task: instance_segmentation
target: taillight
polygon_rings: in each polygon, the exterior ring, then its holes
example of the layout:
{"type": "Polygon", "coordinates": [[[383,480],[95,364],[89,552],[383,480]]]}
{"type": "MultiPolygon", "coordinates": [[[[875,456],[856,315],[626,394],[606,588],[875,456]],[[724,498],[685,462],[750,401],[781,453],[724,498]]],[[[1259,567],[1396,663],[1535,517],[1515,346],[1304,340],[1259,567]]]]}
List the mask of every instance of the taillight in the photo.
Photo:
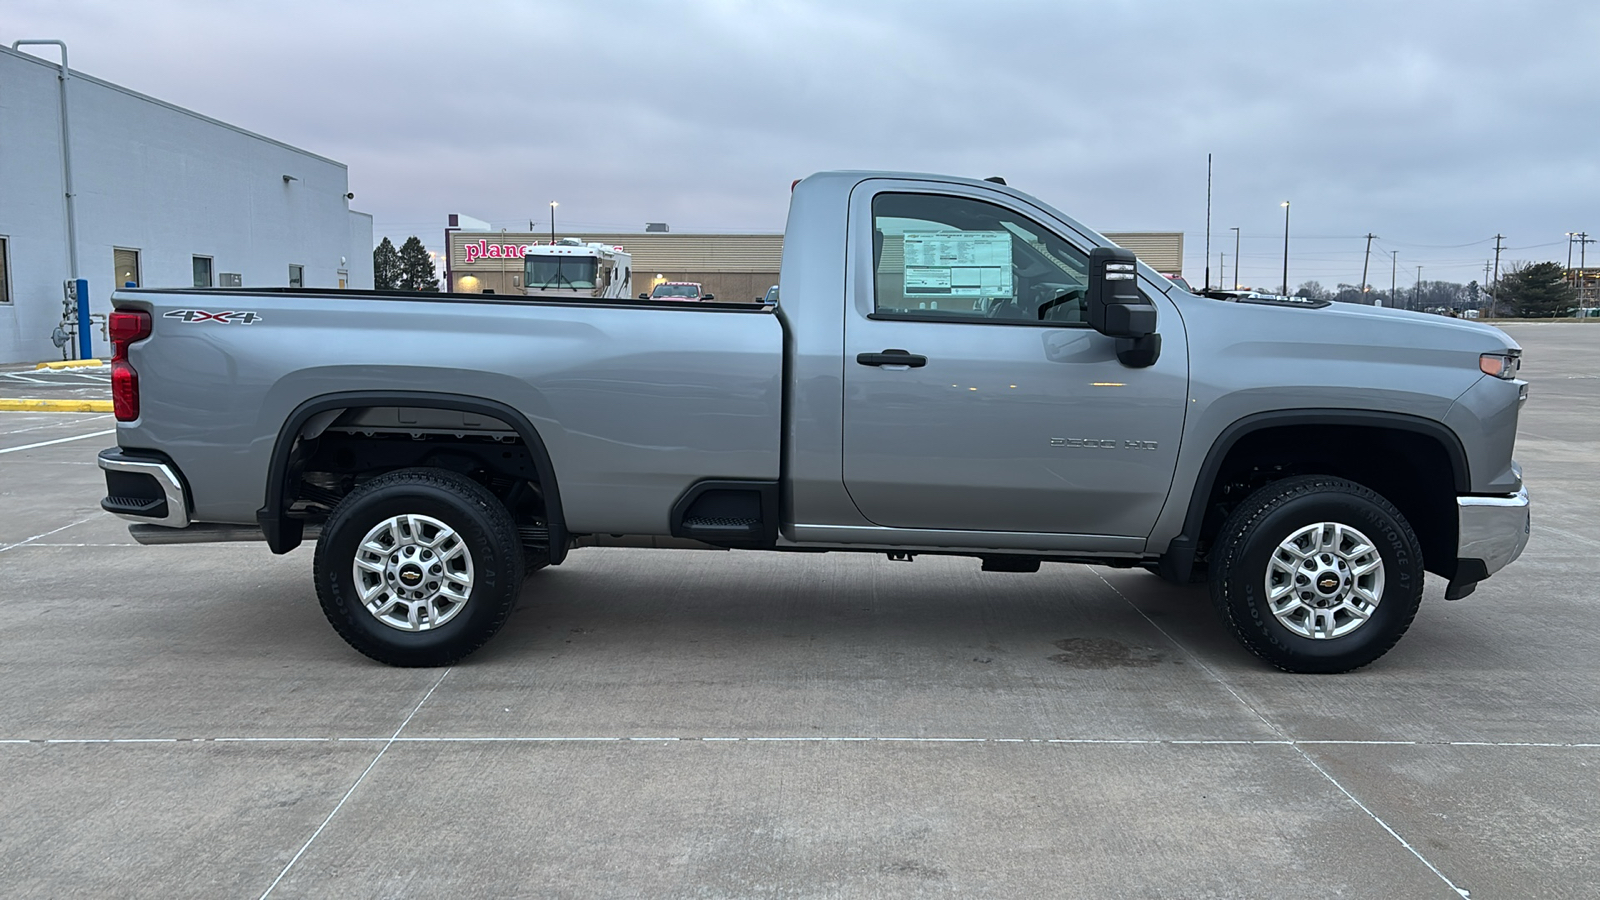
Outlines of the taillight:
{"type": "Polygon", "coordinates": [[[113,356],[111,364],[111,384],[115,418],[121,422],[134,421],[140,416],[140,409],[137,373],[128,360],[129,345],[150,336],[152,329],[151,313],[139,310],[116,310],[110,314],[108,322],[109,336],[113,346],[113,356]]]}

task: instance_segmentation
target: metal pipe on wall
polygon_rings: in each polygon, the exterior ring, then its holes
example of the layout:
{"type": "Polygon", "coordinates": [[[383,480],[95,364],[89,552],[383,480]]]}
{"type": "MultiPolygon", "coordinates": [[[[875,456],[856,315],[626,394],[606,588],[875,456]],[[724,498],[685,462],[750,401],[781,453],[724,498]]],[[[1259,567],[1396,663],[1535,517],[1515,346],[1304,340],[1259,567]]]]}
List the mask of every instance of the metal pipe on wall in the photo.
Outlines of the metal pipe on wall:
{"type": "MultiPolygon", "coordinates": [[[[53,45],[59,47],[61,53],[59,81],[61,149],[70,280],[80,282],[76,236],[75,199],[71,161],[71,147],[67,83],[70,77],[67,46],[64,41],[55,39],[22,39],[13,42],[11,48],[14,52],[24,45],[53,45]]],[[[77,299],[78,331],[80,358],[89,358],[92,354],[92,336],[90,328],[87,291],[79,290],[77,299]]]]}

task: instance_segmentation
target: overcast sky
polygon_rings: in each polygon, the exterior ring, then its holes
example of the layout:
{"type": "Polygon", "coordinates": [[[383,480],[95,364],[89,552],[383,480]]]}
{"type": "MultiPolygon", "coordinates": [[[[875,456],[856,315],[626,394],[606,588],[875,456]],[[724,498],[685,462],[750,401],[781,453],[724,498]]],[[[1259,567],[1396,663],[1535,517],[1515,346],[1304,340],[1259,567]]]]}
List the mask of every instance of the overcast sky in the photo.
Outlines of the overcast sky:
{"type": "Polygon", "coordinates": [[[1500,232],[1507,260],[1567,260],[1567,231],[1600,231],[1600,2],[1141,2],[667,2],[235,2],[7,0],[0,39],[59,38],[69,43],[73,68],[347,163],[355,208],[374,214],[377,237],[417,234],[438,250],[447,213],[462,212],[514,230],[548,221],[550,200],[559,200],[558,229],[641,230],[645,221],[669,221],[674,231],[782,231],[791,180],[827,168],[882,168],[1004,178],[1099,230],[1183,230],[1188,278],[1198,284],[1205,272],[1206,154],[1213,153],[1212,282],[1221,283],[1218,252],[1233,266],[1233,226],[1242,229],[1243,283],[1267,287],[1281,281],[1284,200],[1291,200],[1289,281],[1358,282],[1367,232],[1376,233],[1369,282],[1386,289],[1395,250],[1401,286],[1423,279],[1479,280],[1500,232]]]}

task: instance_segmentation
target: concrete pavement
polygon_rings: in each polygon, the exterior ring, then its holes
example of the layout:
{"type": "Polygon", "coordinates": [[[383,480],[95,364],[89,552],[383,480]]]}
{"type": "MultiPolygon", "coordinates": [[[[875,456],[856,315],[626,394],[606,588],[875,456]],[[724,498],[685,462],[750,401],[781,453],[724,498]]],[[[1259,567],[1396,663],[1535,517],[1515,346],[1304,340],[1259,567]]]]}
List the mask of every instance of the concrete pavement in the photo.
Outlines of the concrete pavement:
{"type": "Polygon", "coordinates": [[[1592,560],[1600,534],[1600,326],[1513,325],[1533,388],[1517,450],[1536,502],[1532,541],[1522,560],[1453,604],[1434,580],[1410,634],[1379,663],[1345,676],[1294,676],[1267,670],[1222,631],[1201,588],[1177,588],[1139,571],[1048,565],[1038,574],[979,573],[977,561],[925,557],[908,564],[872,556],[586,550],[530,579],[509,627],[478,655],[447,671],[385,669],[348,650],[322,618],[310,585],[310,547],[276,558],[258,544],[139,548],[96,504],[104,488],[93,454],[113,442],[109,417],[0,412],[0,673],[0,859],[0,895],[140,896],[1005,897],[1589,897],[1600,880],[1600,621],[1592,560]]]}

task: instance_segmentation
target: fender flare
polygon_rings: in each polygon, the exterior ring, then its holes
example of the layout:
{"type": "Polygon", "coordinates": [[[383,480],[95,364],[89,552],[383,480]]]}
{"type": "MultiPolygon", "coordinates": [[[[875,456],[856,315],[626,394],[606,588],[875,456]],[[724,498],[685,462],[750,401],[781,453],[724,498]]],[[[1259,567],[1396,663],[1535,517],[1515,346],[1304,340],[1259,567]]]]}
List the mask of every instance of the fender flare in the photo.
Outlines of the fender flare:
{"type": "Polygon", "coordinates": [[[1224,461],[1239,440],[1250,434],[1270,428],[1301,425],[1325,425],[1383,428],[1411,432],[1433,438],[1441,445],[1450,461],[1454,488],[1459,494],[1470,493],[1470,472],[1468,458],[1459,436],[1441,422],[1417,416],[1379,411],[1344,409],[1298,409],[1261,412],[1242,417],[1224,428],[1212,444],[1198,473],[1190,497],[1182,530],[1169,543],[1158,564],[1161,576],[1178,582],[1187,581],[1192,572],[1207,504],[1224,461]]]}
{"type": "Polygon", "coordinates": [[[505,422],[515,430],[529,449],[540,479],[540,486],[544,492],[552,565],[560,564],[564,560],[569,542],[554,466],[542,437],[526,416],[507,404],[478,397],[443,393],[407,391],[355,391],[321,395],[304,401],[293,410],[280,428],[269,461],[264,504],[257,514],[257,520],[273,554],[284,554],[298,546],[303,538],[303,522],[284,517],[287,472],[289,457],[297,436],[311,417],[333,409],[356,407],[385,407],[396,406],[453,410],[475,413],[505,422]]]}

